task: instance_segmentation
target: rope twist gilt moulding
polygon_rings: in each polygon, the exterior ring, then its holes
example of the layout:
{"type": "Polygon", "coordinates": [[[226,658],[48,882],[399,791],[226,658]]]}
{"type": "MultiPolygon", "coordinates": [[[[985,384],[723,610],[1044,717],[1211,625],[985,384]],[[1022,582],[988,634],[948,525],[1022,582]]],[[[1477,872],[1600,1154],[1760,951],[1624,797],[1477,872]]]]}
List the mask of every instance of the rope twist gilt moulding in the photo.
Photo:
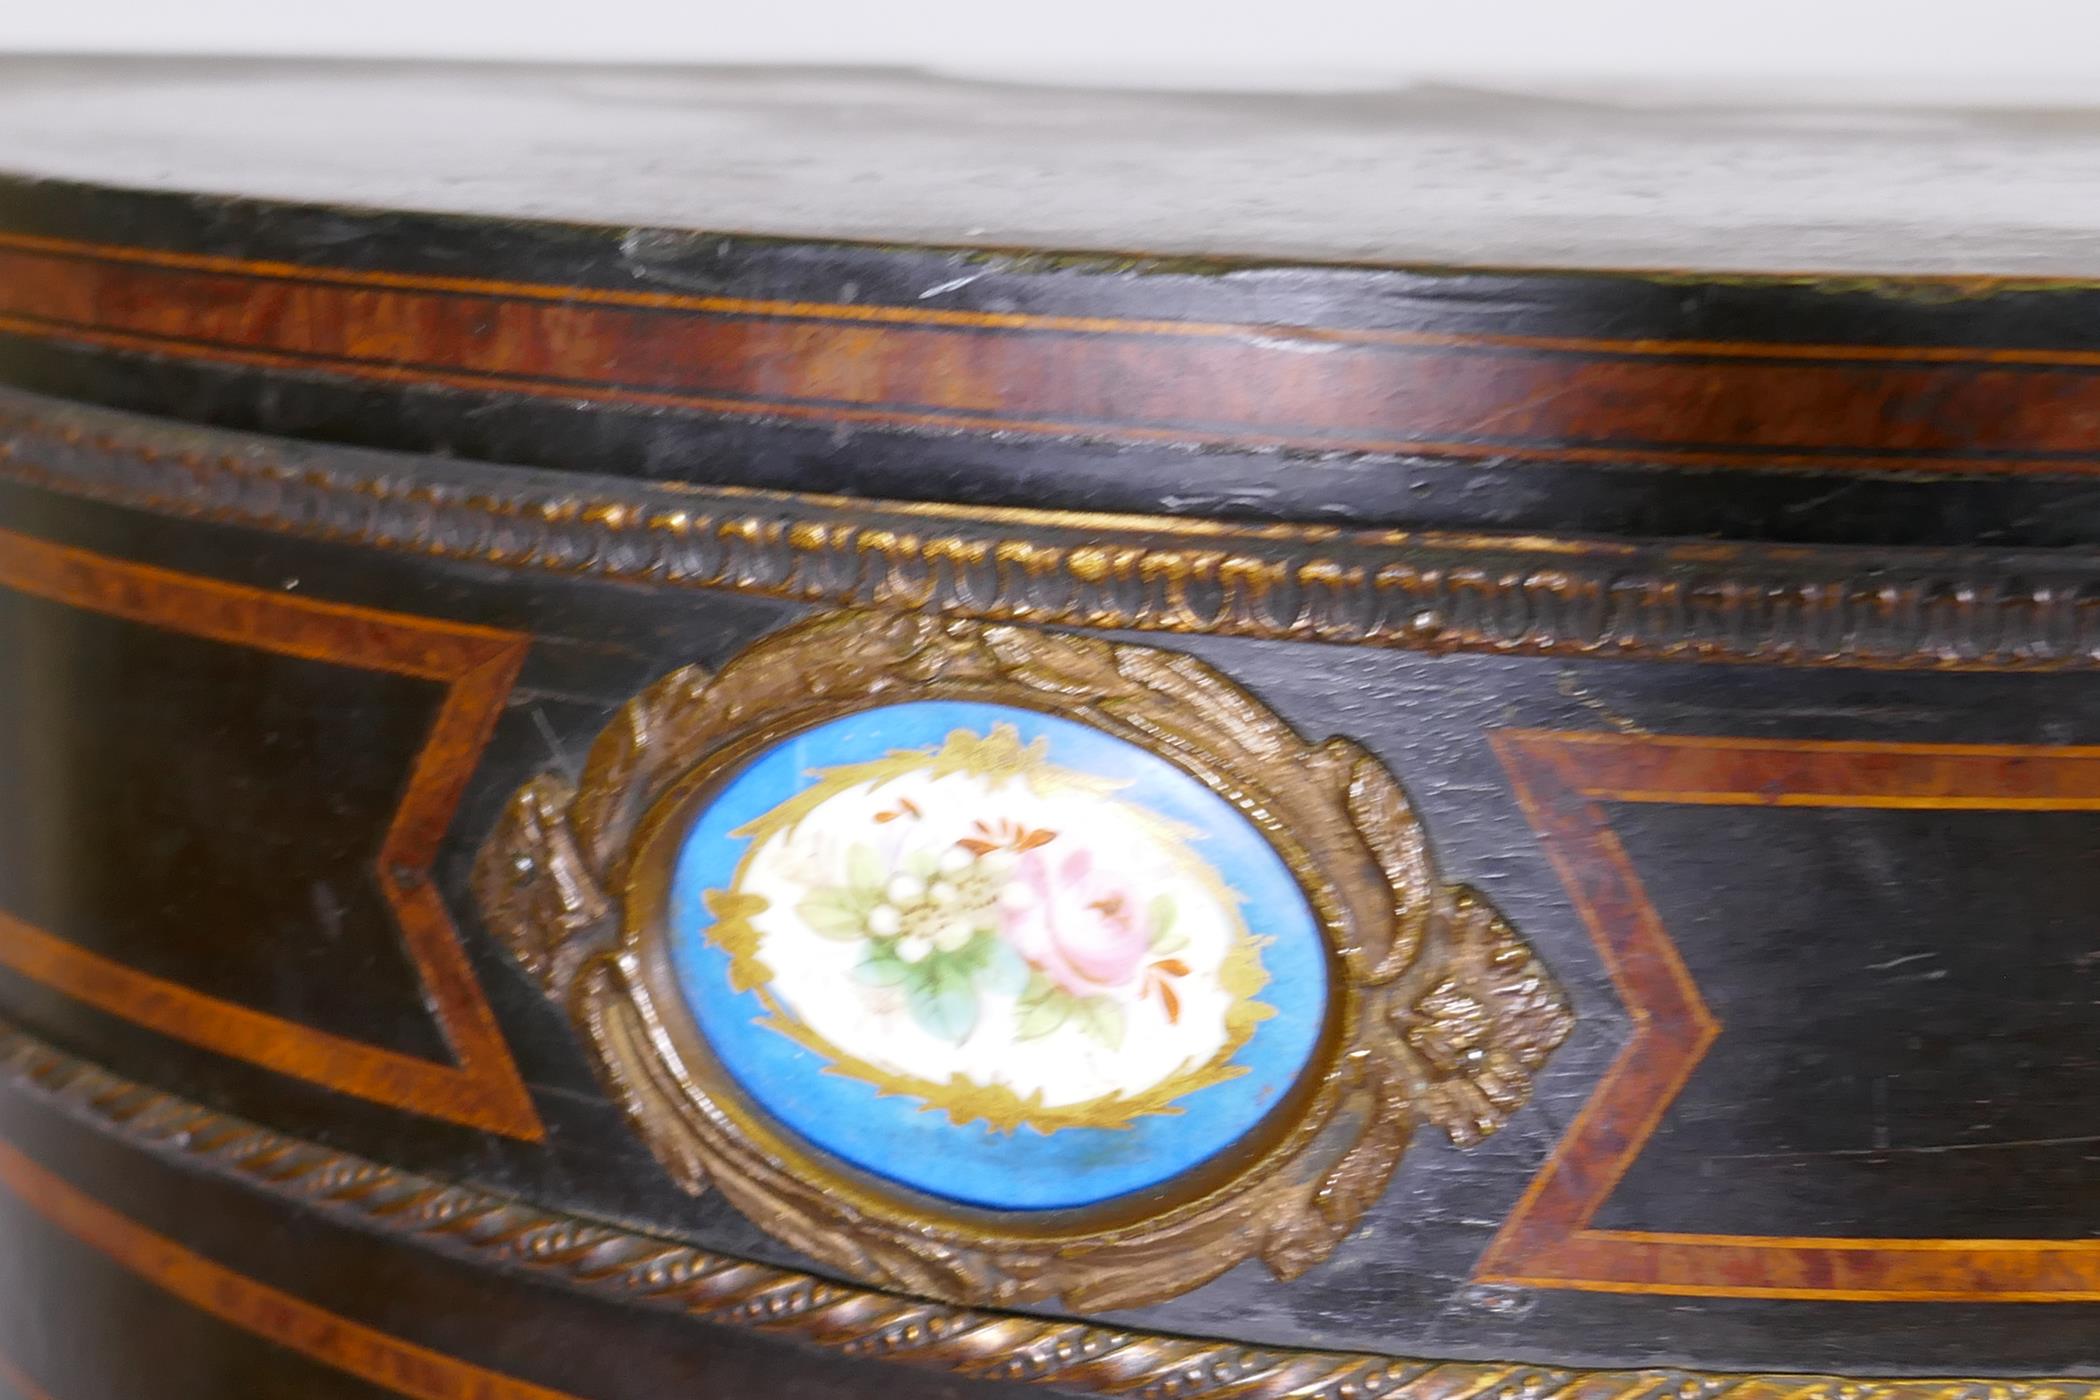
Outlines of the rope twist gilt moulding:
{"type": "Polygon", "coordinates": [[[616,1227],[557,1214],[291,1138],[135,1083],[63,1054],[0,1021],[0,1080],[164,1161],[190,1163],[392,1238],[416,1240],[455,1258],[489,1261],[635,1306],[791,1338],[825,1352],[950,1375],[1053,1387],[1059,1394],[1229,1396],[1242,1400],[1359,1400],[1375,1396],[1430,1400],[1494,1394],[1537,1400],[1630,1400],[1664,1395],[1739,1400],[2093,1400],[2100,1386],[2071,1377],[1996,1379],[1695,1372],[1683,1369],[1567,1370],[1510,1363],[1430,1361],[1358,1353],[1282,1350],[941,1305],[854,1289],[616,1227]]]}
{"type": "Polygon", "coordinates": [[[474,885],[489,925],[586,1037],[605,1083],[671,1176],[696,1193],[711,1185],[768,1232],[820,1262],[871,1282],[957,1302],[1115,1308],[1171,1297],[1255,1256],[1286,1281],[1327,1256],[1384,1188],[1417,1125],[1434,1125],[1463,1147],[1494,1131],[1529,1096],[1533,1073],[1572,1028],[1567,1002],[1529,949],[1479,894],[1439,883],[1406,796],[1377,758],[1346,738],[1314,744],[1213,668],[1176,652],[1021,628],[873,609],[823,614],[761,640],[713,675],[688,666],[636,696],[596,741],[578,782],[544,773],[517,791],[478,858],[474,885]],[[913,1181],[909,1162],[932,1151],[974,1182],[913,1181]],[[835,1116],[794,1121],[815,1100],[838,1104],[835,1116]],[[1150,1053],[1164,1069],[1119,1080],[1150,1053]],[[1119,885],[1118,859],[1147,875],[1119,885]],[[810,769],[845,752],[864,761],[810,769]]]}

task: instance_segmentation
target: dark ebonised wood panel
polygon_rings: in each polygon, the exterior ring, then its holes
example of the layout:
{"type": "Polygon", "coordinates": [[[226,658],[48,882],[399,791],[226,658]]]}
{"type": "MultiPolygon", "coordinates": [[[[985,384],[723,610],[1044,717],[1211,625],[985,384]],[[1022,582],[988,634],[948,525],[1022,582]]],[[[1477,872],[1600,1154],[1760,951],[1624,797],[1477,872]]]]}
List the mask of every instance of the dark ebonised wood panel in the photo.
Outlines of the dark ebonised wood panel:
{"type": "MultiPolygon", "coordinates": [[[[1618,1396],[1789,1391],[1791,1373],[1848,1374],[1879,1400],[1939,1395],[1888,1377],[2090,1377],[2094,1307],[2094,846],[2100,838],[2100,377],[2088,240],[1983,210],[1912,246],[1929,217],[1887,163],[1826,241],[1774,214],[1730,247],[1702,217],[1670,232],[1575,220],[1555,258],[1529,215],[1462,267],[1426,191],[1413,225],[1363,233],[1389,194],[1292,207],[1232,145],[1259,125],[1406,163],[1439,131],[1511,150],[1548,149],[1541,111],[1430,98],[1313,105],[1006,94],[1001,123],[1067,103],[1157,114],[1133,150],[1194,142],[1193,170],[1243,172],[1241,225],[1202,222],[1202,201],[1116,218],[1108,172],[1055,164],[1074,202],[1007,224],[1022,184],[990,190],[982,235],[893,183],[853,223],[816,195],[767,224],[752,191],[850,164],[853,112],[931,124],[861,159],[875,175],[984,92],[896,78],[534,75],[4,62],[0,122],[0,1009],[9,1029],[0,1121],[0,1387],[23,1394],[620,1396],[696,1387],[822,1396],[1005,1393],[1618,1396]],[[676,667],[721,674],[793,625],[845,611],[869,633],[938,615],[956,637],[1086,638],[1176,675],[1222,676],[1309,745],[1339,735],[1395,779],[1437,874],[1497,910],[1571,1016],[1477,1143],[1411,1125],[1397,1171],[1289,1282],[1254,1261],[1178,1295],[1102,1310],[884,1292],[713,1191],[684,1191],[616,1102],[597,1053],[491,913],[475,865],[530,780],[590,783],[593,741],[676,667]],[[447,140],[420,167],[318,195],[305,173],[261,165],[236,188],[212,122],[278,94],[298,124],[396,84],[395,124],[450,101],[533,105],[583,146],[761,105],[749,170],[708,146],[693,194],[660,171],[587,208],[532,201],[525,166],[442,196],[447,140]],[[138,161],[188,142],[196,164],[147,179],[138,161]]],[[[2084,121],[1973,117],[2017,193],[2091,150],[2084,121]]],[[[1916,143],[1834,123],[1804,138],[1819,187],[1916,143]]],[[[1563,112],[1572,129],[1652,152],[1662,139],[1626,113],[1563,112]]],[[[1757,124],[1737,113],[1699,129],[1715,154],[1757,124]]],[[[1756,159],[1744,200],[1799,191],[1756,159]]]]}

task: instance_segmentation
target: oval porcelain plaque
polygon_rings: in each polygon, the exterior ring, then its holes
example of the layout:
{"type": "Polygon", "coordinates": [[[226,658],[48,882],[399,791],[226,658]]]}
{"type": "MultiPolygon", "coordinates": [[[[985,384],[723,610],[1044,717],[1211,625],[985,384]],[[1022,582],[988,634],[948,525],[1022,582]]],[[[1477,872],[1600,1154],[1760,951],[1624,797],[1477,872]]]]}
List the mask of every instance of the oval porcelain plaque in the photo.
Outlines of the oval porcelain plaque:
{"type": "Polygon", "coordinates": [[[1091,726],[1012,705],[928,699],[871,709],[782,738],[732,774],[693,819],[678,851],[670,898],[670,950],[678,986],[721,1067],[757,1107],[810,1142],[879,1177],[956,1203],[1032,1211],[1090,1205],[1163,1183],[1214,1157],[1255,1128],[1308,1067],[1329,1015],[1328,946],[1297,880],[1267,839],[1232,805],[1169,761],[1091,726]]]}

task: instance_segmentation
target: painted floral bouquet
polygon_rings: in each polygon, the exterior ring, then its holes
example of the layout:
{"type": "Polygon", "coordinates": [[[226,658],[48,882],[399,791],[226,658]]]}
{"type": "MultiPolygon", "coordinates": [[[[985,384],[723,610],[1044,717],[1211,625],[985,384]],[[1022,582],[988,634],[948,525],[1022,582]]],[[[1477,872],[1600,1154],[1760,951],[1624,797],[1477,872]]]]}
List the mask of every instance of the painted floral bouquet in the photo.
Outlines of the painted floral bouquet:
{"type": "Polygon", "coordinates": [[[1171,1099],[1238,1073],[1228,1061],[1270,1009],[1254,998],[1267,979],[1230,885],[1192,850],[1200,835],[1120,795],[1122,780],[1052,764],[1041,741],[1025,746],[1009,726],[950,734],[942,745],[814,772],[815,781],[739,832],[752,842],[732,890],[709,892],[710,940],[732,954],[731,982],[754,990],[774,1015],[767,1023],[825,1057],[835,1071],[994,1123],[1117,1125],[1138,1112],[1171,1112],[1171,1099]]]}
{"type": "MultiPolygon", "coordinates": [[[[1122,1045],[1127,999],[1156,996],[1169,1021],[1179,1021],[1180,999],[1174,984],[1191,970],[1172,954],[1187,943],[1174,932],[1176,905],[1168,893],[1142,899],[1136,880],[1109,865],[1087,846],[1066,840],[1059,855],[1057,832],[1004,819],[976,820],[971,834],[942,849],[917,844],[902,850],[895,873],[870,844],[855,844],[846,850],[845,882],[816,888],[796,906],[809,928],[828,937],[865,945],[854,975],[869,987],[898,988],[911,1015],[927,1032],[959,1043],[970,1035],[979,1018],[980,988],[1019,994],[1018,1040],[1039,1039],[1071,1021],[1109,1049],[1122,1045]]],[[[911,819],[917,807],[907,799],[876,819],[911,819]]]]}

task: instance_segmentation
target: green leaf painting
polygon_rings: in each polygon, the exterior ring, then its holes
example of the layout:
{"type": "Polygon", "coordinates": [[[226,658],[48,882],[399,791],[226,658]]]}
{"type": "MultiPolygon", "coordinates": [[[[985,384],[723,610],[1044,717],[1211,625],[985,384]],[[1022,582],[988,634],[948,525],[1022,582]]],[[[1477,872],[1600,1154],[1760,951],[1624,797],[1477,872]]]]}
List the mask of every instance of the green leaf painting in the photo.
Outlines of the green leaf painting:
{"type": "Polygon", "coordinates": [[[896,957],[890,945],[877,943],[871,945],[868,954],[853,970],[854,979],[865,985],[879,987],[900,985],[911,975],[912,967],[896,957]]]}
{"type": "Polygon", "coordinates": [[[1111,998],[1104,996],[1096,996],[1078,1000],[1077,1008],[1081,1023],[1088,1033],[1110,1050],[1121,1049],[1125,1031],[1125,1013],[1121,1005],[1111,998]]]}
{"type": "Polygon", "coordinates": [[[812,931],[828,939],[843,941],[855,941],[866,937],[866,918],[872,903],[854,890],[841,887],[820,888],[796,904],[796,913],[812,931]]]}
{"type": "Polygon", "coordinates": [[[1186,935],[1176,929],[1178,911],[1171,896],[1163,893],[1153,897],[1148,906],[1148,923],[1150,931],[1150,950],[1157,954],[1166,954],[1185,948],[1189,941],[1186,935]]]}
{"type": "Polygon", "coordinates": [[[916,1022],[930,1034],[959,1043],[975,1028],[979,1013],[978,995],[970,978],[954,968],[947,958],[919,964],[905,980],[907,1006],[916,1022]]]}

